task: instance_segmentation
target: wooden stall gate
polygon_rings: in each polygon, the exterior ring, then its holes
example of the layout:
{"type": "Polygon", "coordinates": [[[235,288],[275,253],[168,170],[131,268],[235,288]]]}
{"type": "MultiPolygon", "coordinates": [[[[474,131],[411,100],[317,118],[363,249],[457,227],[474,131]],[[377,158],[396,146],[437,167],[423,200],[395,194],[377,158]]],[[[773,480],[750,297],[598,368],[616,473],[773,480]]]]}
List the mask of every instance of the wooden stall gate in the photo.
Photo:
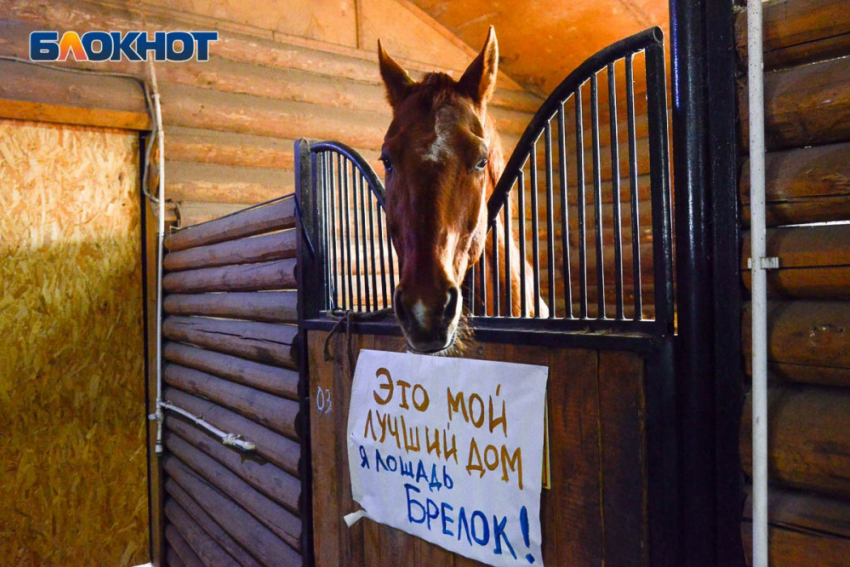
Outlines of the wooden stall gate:
{"type": "Polygon", "coordinates": [[[172,409],[165,410],[163,473],[160,502],[164,510],[165,566],[208,566],[277,567],[302,565],[302,538],[302,432],[299,428],[299,385],[296,354],[297,320],[295,202],[291,196],[175,232],[167,237],[164,268],[163,375],[163,400],[221,430],[255,444],[255,451],[240,452],[172,409]]]}
{"type": "MultiPolygon", "coordinates": [[[[522,282],[534,289],[534,302],[546,301],[552,311],[547,319],[500,311],[496,269],[505,269],[497,245],[468,276],[463,296],[474,337],[459,357],[546,365],[549,369],[548,410],[551,487],[542,494],[543,553],[545,565],[676,565],[678,515],[673,353],[672,255],[664,64],[661,31],[653,28],[599,52],[568,76],[537,113],[516,148],[489,204],[491,239],[499,229],[520,234],[520,252],[533,266],[534,279],[522,282]],[[610,142],[605,159],[605,184],[600,143],[605,138],[610,142]],[[652,202],[646,211],[637,206],[641,192],[652,202]],[[638,176],[638,163],[648,163],[647,177],[638,176]],[[607,93],[607,104],[600,113],[599,93],[607,93]],[[625,110],[617,111],[617,98],[625,94],[625,110]],[[626,79],[618,89],[616,79],[624,70],[626,79]],[[637,141],[640,132],[648,143],[639,149],[637,141]]],[[[317,566],[473,565],[477,563],[367,518],[347,528],[342,516],[357,510],[352,499],[347,454],[347,418],[354,362],[361,348],[400,352],[406,347],[395,322],[370,321],[367,315],[388,306],[399,274],[385,218],[383,185],[363,157],[342,143],[301,141],[296,144],[297,197],[301,212],[298,236],[302,376],[309,381],[308,402],[312,472],[312,518],[314,559],[317,566]],[[342,313],[349,319],[329,341],[330,361],[326,358],[325,341],[342,313]]]]}

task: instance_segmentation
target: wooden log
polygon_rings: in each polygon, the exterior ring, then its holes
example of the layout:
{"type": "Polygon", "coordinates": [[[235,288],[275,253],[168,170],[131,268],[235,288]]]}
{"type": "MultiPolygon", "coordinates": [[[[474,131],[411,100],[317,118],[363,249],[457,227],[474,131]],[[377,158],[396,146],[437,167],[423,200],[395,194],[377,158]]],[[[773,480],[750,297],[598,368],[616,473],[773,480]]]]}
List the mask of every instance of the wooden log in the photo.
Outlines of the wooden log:
{"type": "MultiPolygon", "coordinates": [[[[828,144],[850,140],[850,56],[765,74],[764,83],[765,117],[765,144],[768,151],[808,146],[828,144]]],[[[738,90],[739,116],[748,117],[747,89],[743,86],[738,90]]],[[[741,119],[741,144],[742,149],[748,148],[748,124],[746,119],[741,119]]]]}
{"type": "Polygon", "coordinates": [[[274,323],[295,323],[297,319],[297,291],[284,291],[282,292],[258,292],[203,294],[171,294],[166,297],[164,303],[165,312],[169,314],[190,315],[242,319],[274,323]]]}
{"type": "Polygon", "coordinates": [[[192,162],[216,164],[230,166],[255,167],[288,170],[294,170],[293,140],[189,128],[171,127],[166,138],[166,155],[168,159],[180,162],[192,162]]]}
{"type": "MultiPolygon", "coordinates": [[[[768,358],[770,371],[775,378],[795,382],[850,387],[850,324],[850,303],[825,301],[770,301],[768,305],[768,358]]],[[[742,338],[747,369],[751,372],[751,309],[747,302],[743,307],[742,338]]]]}
{"type": "MultiPolygon", "coordinates": [[[[821,497],[812,494],[786,491],[773,488],[768,493],[769,531],[769,552],[770,564],[774,567],[791,567],[803,565],[816,565],[820,567],[843,567],[850,553],[850,505],[847,501],[821,497]]],[[[748,495],[743,515],[742,532],[747,560],[751,565],[752,517],[752,496],[748,495]]]]}
{"type": "Polygon", "coordinates": [[[213,268],[205,268],[169,273],[163,279],[163,288],[169,293],[237,292],[294,289],[297,285],[296,273],[297,259],[289,259],[253,264],[237,265],[213,268]]]}
{"type": "Polygon", "coordinates": [[[298,443],[268,429],[236,413],[226,409],[211,402],[170,387],[165,389],[165,399],[197,416],[202,416],[206,421],[225,431],[239,435],[255,443],[257,447],[256,451],[258,455],[294,476],[298,476],[301,449],[298,443]]]}
{"type": "Polygon", "coordinates": [[[166,418],[167,430],[175,433],[192,447],[202,451],[265,495],[295,514],[299,514],[299,505],[301,494],[301,481],[268,462],[259,462],[223,445],[219,440],[211,437],[187,422],[170,415],[166,418]]]}
{"type": "MultiPolygon", "coordinates": [[[[809,490],[826,495],[847,497],[850,493],[850,442],[846,433],[850,428],[850,393],[843,389],[810,387],[782,387],[776,386],[769,389],[769,474],[772,484],[809,490]]],[[[751,421],[752,412],[751,401],[748,395],[743,412],[740,434],[740,454],[743,468],[750,475],[752,468],[751,421]]]]}
{"type": "Polygon", "coordinates": [[[298,403],[238,384],[221,379],[209,374],[171,363],[164,366],[163,375],[165,383],[188,393],[202,397],[234,411],[262,425],[297,440],[296,425],[299,408],[298,403]]]}
{"type": "Polygon", "coordinates": [[[267,232],[291,228],[295,226],[295,202],[292,198],[281,200],[200,225],[179,231],[168,236],[165,241],[166,248],[171,252],[197,246],[208,245],[267,232]]]}
{"type": "Polygon", "coordinates": [[[298,102],[266,99],[250,95],[225,93],[171,84],[161,86],[163,101],[163,118],[167,125],[224,131],[289,139],[296,139],[303,136],[322,139],[337,139],[355,147],[361,147],[375,150],[379,148],[390,121],[389,116],[373,112],[349,110],[298,102]]]}
{"type": "Polygon", "coordinates": [[[169,567],[185,567],[185,565],[176,553],[173,548],[168,546],[165,552],[166,565],[169,567]]]}
{"type": "Polygon", "coordinates": [[[170,547],[180,559],[186,567],[205,567],[201,560],[177,529],[173,523],[167,523],[165,530],[165,537],[170,547]]]}
{"type": "Polygon", "coordinates": [[[166,516],[174,525],[179,526],[179,530],[188,544],[206,566],[212,565],[221,566],[233,565],[236,561],[210,537],[203,530],[174,499],[167,499],[164,509],[166,516]]]}
{"type": "Polygon", "coordinates": [[[174,209],[174,217],[171,222],[175,222],[175,228],[184,229],[199,224],[218,219],[225,216],[239,212],[252,206],[246,203],[216,203],[194,202],[180,202],[178,203],[171,203],[174,209]]]}
{"type": "Polygon", "coordinates": [[[190,368],[212,374],[225,379],[295,400],[297,399],[298,373],[291,370],[261,364],[222,354],[174,342],[166,342],[164,349],[164,358],[169,361],[190,368]]]}
{"type": "MultiPolygon", "coordinates": [[[[780,258],[780,268],[767,272],[768,292],[771,297],[815,298],[836,299],[850,297],[850,224],[812,227],[776,228],[767,232],[767,255],[780,258]]],[[[749,234],[745,232],[742,236],[744,244],[742,263],[749,257],[749,234]]],[[[745,285],[749,290],[751,283],[751,274],[742,264],[742,276],[745,285]]]]}
{"type": "Polygon", "coordinates": [[[263,567],[250,555],[218,524],[203,509],[193,498],[172,479],[168,479],[165,484],[165,490],[169,497],[176,501],[185,512],[223,549],[238,562],[241,567],[263,567]]]}
{"type": "Polygon", "coordinates": [[[259,204],[294,193],[294,172],[270,168],[240,167],[224,165],[171,161],[167,162],[166,189],[166,198],[173,201],[194,201],[239,204],[240,203],[259,204]]]}
{"type": "Polygon", "coordinates": [[[219,320],[191,317],[168,316],[163,325],[163,335],[170,340],[188,343],[219,352],[236,356],[258,362],[296,369],[294,342],[297,332],[297,327],[264,323],[219,320]]]}
{"type": "Polygon", "coordinates": [[[98,75],[83,75],[10,61],[0,60],[0,76],[5,77],[0,86],[0,117],[138,130],[149,130],[151,125],[141,84],[131,79],[98,75]]]}
{"type": "MultiPolygon", "coordinates": [[[[769,226],[841,220],[850,218],[850,143],[843,143],[767,153],[765,161],[767,222],[769,226]]],[[[741,168],[740,191],[743,219],[749,223],[749,160],[741,168]]]]}
{"type": "Polygon", "coordinates": [[[301,566],[302,560],[298,553],[255,517],[224,494],[211,486],[195,472],[173,455],[167,455],[163,461],[164,468],[174,481],[183,489],[221,526],[243,547],[267,567],[277,567],[281,565],[301,566]]]}
{"type": "MultiPolygon", "coordinates": [[[[850,15],[844,0],[773,0],[764,3],[763,24],[764,64],[766,70],[797,65],[844,55],[850,53],[850,15]]],[[[746,11],[739,11],[735,22],[736,42],[739,53],[742,58],[746,57],[747,41],[746,11]]]]}
{"type": "Polygon", "coordinates": [[[183,250],[170,253],[165,256],[163,265],[166,271],[174,271],[222,266],[232,264],[256,263],[282,259],[292,258],[296,257],[296,233],[293,229],[265,235],[251,237],[183,250]]]}
{"type": "Polygon", "coordinates": [[[165,437],[166,446],[170,452],[191,469],[251,514],[282,540],[295,550],[299,549],[302,530],[302,522],[298,517],[260,493],[231,472],[225,467],[173,434],[167,433],[165,437]]]}

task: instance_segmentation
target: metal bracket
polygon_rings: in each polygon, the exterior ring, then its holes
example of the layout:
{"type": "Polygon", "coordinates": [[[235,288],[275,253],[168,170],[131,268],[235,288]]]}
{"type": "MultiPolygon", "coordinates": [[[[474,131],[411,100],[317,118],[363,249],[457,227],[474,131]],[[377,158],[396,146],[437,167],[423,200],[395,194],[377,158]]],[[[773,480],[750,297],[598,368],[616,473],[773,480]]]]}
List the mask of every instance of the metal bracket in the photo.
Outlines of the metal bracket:
{"type": "MultiPolygon", "coordinates": [[[[779,269],[780,265],[779,257],[763,257],[759,259],[759,267],[764,270],[779,269]]],[[[753,269],[753,258],[748,258],[748,269],[753,269]]]]}

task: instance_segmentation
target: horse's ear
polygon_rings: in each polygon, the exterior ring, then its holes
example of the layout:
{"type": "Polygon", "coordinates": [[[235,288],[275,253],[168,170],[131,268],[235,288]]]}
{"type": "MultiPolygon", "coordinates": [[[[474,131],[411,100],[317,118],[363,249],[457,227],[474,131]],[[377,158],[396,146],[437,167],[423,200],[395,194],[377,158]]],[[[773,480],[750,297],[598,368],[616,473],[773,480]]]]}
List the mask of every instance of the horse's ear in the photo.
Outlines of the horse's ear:
{"type": "Polygon", "coordinates": [[[378,40],[378,52],[380,72],[386,87],[388,101],[394,109],[407,95],[411,86],[414,82],[405,69],[404,69],[386,53],[381,44],[380,40],[378,40]]]}
{"type": "Polygon", "coordinates": [[[482,105],[489,101],[495,90],[498,66],[498,45],[493,25],[491,26],[485,43],[481,51],[468,67],[459,81],[458,86],[460,90],[471,97],[477,104],[482,105]]]}

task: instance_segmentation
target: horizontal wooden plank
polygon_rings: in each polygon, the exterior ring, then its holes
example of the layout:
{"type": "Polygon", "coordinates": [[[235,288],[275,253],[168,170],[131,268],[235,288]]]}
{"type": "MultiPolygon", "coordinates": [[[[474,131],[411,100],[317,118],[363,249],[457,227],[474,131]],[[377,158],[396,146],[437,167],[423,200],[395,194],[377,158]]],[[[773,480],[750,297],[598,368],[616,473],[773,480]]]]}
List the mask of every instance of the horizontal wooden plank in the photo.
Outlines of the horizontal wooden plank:
{"type": "Polygon", "coordinates": [[[298,327],[265,323],[218,320],[194,317],[170,316],[165,319],[162,331],[165,338],[175,341],[189,343],[200,347],[266,364],[278,365],[288,368],[295,368],[296,349],[294,345],[298,327]]]}
{"type": "Polygon", "coordinates": [[[169,497],[176,501],[185,512],[223,549],[238,562],[241,567],[262,567],[260,563],[257,561],[240,546],[193,498],[172,479],[168,479],[165,484],[165,490],[169,497]]]}
{"type": "MultiPolygon", "coordinates": [[[[766,70],[802,64],[843,55],[850,53],[850,15],[844,0],[772,0],[764,3],[763,24],[764,64],[766,70]]],[[[746,10],[740,10],[737,15],[735,25],[736,45],[742,58],[746,56],[747,42],[747,25],[746,10]]]]}
{"type": "MultiPolygon", "coordinates": [[[[766,153],[765,166],[765,193],[768,226],[831,221],[850,219],[850,159],[850,142],[766,153]]],[[[742,215],[745,221],[749,222],[749,160],[742,165],[740,181],[740,195],[743,206],[742,215]]]]}
{"type": "Polygon", "coordinates": [[[187,492],[219,525],[223,526],[232,537],[267,567],[276,567],[282,564],[298,566],[302,564],[300,555],[271,530],[223,493],[211,486],[195,472],[173,455],[167,455],[163,462],[165,470],[177,484],[187,492]]]}
{"type": "MultiPolygon", "coordinates": [[[[850,140],[850,56],[768,73],[764,77],[765,123],[765,143],[767,150],[771,151],[815,145],[831,144],[850,140]]],[[[738,93],[739,116],[748,117],[747,87],[741,86],[738,93]]],[[[741,147],[746,148],[748,144],[748,124],[746,119],[741,119],[741,147]]]]}
{"type": "Polygon", "coordinates": [[[240,212],[236,214],[178,231],[169,235],[165,240],[165,246],[171,252],[197,246],[207,245],[283,229],[295,227],[295,212],[294,199],[290,198],[240,212]]]}
{"type": "Polygon", "coordinates": [[[198,556],[205,565],[233,565],[237,562],[195,522],[191,516],[175,501],[170,498],[166,500],[164,508],[165,514],[169,521],[176,526],[179,526],[179,530],[188,544],[198,556]]]}
{"type": "Polygon", "coordinates": [[[65,72],[19,62],[0,60],[0,76],[5,77],[0,86],[0,117],[8,118],[137,130],[149,130],[151,125],[141,84],[132,79],[91,74],[87,75],[65,72]]]}
{"type": "MultiPolygon", "coordinates": [[[[766,236],[766,256],[779,258],[780,268],[812,268],[850,266],[850,224],[835,225],[780,228],[768,230],[766,236]]],[[[750,256],[750,233],[746,231],[742,232],[743,247],[741,258],[741,267],[746,270],[747,260],[750,256]]]]}
{"type": "MultiPolygon", "coordinates": [[[[769,528],[769,549],[770,565],[774,567],[794,567],[805,565],[824,567],[844,567],[850,552],[850,539],[846,530],[850,522],[850,505],[847,501],[821,497],[805,493],[783,491],[771,487],[768,496],[769,528]]],[[[742,533],[747,559],[751,565],[752,541],[752,496],[747,498],[742,525],[742,533]]]]}
{"type": "Polygon", "coordinates": [[[296,257],[296,233],[294,229],[270,234],[245,238],[206,246],[196,247],[185,250],[172,252],[166,255],[163,261],[164,270],[173,271],[213,267],[234,264],[252,263],[291,258],[296,257]]]}
{"type": "MultiPolygon", "coordinates": [[[[768,407],[770,437],[769,450],[769,474],[772,484],[803,489],[831,496],[850,497],[850,440],[846,434],[850,427],[850,391],[836,388],[776,386],[769,389],[768,407]]],[[[750,475],[752,468],[751,421],[752,412],[751,402],[748,396],[742,415],[740,454],[743,468],[750,475]]]]}
{"type": "Polygon", "coordinates": [[[217,219],[243,210],[253,206],[248,203],[217,203],[195,202],[170,203],[175,215],[171,221],[167,215],[167,222],[175,222],[174,227],[178,229],[182,229],[217,219]]]}
{"type": "Polygon", "coordinates": [[[227,432],[239,435],[256,444],[256,451],[258,455],[292,475],[298,476],[301,449],[298,443],[268,429],[236,413],[226,409],[211,402],[166,386],[164,390],[165,399],[195,415],[203,416],[206,421],[227,432]]]}
{"type": "MultiPolygon", "coordinates": [[[[850,297],[850,231],[850,225],[829,225],[823,226],[770,229],[767,234],[767,256],[779,258],[779,269],[767,271],[768,292],[771,297],[840,299],[850,297]]],[[[749,257],[749,233],[742,234],[744,244],[742,263],[749,257]]],[[[749,289],[751,282],[750,270],[743,269],[742,276],[745,286],[749,289]]]]}
{"type": "Polygon", "coordinates": [[[299,406],[297,402],[275,396],[271,394],[219,378],[209,374],[172,363],[164,365],[163,376],[165,383],[188,393],[205,398],[286,436],[292,439],[297,439],[297,423],[299,406]]]}
{"type": "Polygon", "coordinates": [[[261,494],[230,471],[228,469],[172,433],[168,432],[165,435],[165,443],[169,451],[200,476],[205,479],[239,505],[244,508],[285,542],[294,549],[299,549],[302,529],[302,522],[298,517],[261,494]]]}
{"type": "Polygon", "coordinates": [[[165,537],[170,547],[187,567],[205,567],[202,561],[189,545],[173,523],[167,523],[165,530],[165,537]]]}
{"type": "Polygon", "coordinates": [[[301,481],[270,463],[247,458],[242,454],[224,445],[185,421],[169,415],[166,419],[167,430],[176,434],[192,447],[202,451],[268,497],[298,515],[301,492],[301,481]]]}
{"type": "Polygon", "coordinates": [[[190,368],[208,373],[225,379],[291,399],[296,401],[299,376],[296,371],[257,363],[239,358],[174,342],[166,342],[163,353],[165,360],[190,368]]]}
{"type": "Polygon", "coordinates": [[[229,203],[236,204],[241,203],[258,204],[294,193],[294,172],[269,168],[239,167],[224,165],[174,161],[169,160],[166,165],[166,195],[169,200],[180,202],[184,201],[229,203]]]}
{"type": "Polygon", "coordinates": [[[297,291],[273,292],[243,292],[207,294],[171,294],[165,297],[164,309],[167,314],[189,315],[241,319],[274,323],[295,323],[297,319],[297,291]]]}
{"type": "MultiPolygon", "coordinates": [[[[796,382],[850,387],[850,332],[850,303],[831,301],[769,301],[768,306],[768,356],[769,368],[776,378],[796,382]]],[[[751,308],[749,303],[743,305],[742,337],[746,363],[749,369],[751,361],[748,355],[751,351],[751,308]]]]}
{"type": "Polygon", "coordinates": [[[185,567],[185,563],[181,560],[172,547],[168,546],[165,552],[165,557],[167,567],[185,567]]]}
{"type": "Polygon", "coordinates": [[[163,288],[169,293],[241,292],[295,289],[297,285],[296,273],[297,259],[288,259],[261,263],[197,269],[170,273],[163,277],[163,288]]]}
{"type": "Polygon", "coordinates": [[[215,164],[231,166],[254,167],[290,170],[294,169],[294,140],[190,128],[171,127],[165,140],[168,159],[180,162],[191,162],[215,164]]]}
{"type": "Polygon", "coordinates": [[[288,139],[303,137],[340,140],[352,146],[373,149],[379,148],[390,121],[389,116],[373,112],[334,108],[293,101],[270,100],[250,95],[223,93],[202,89],[171,84],[162,86],[163,104],[163,119],[167,125],[215,130],[288,139]]]}

